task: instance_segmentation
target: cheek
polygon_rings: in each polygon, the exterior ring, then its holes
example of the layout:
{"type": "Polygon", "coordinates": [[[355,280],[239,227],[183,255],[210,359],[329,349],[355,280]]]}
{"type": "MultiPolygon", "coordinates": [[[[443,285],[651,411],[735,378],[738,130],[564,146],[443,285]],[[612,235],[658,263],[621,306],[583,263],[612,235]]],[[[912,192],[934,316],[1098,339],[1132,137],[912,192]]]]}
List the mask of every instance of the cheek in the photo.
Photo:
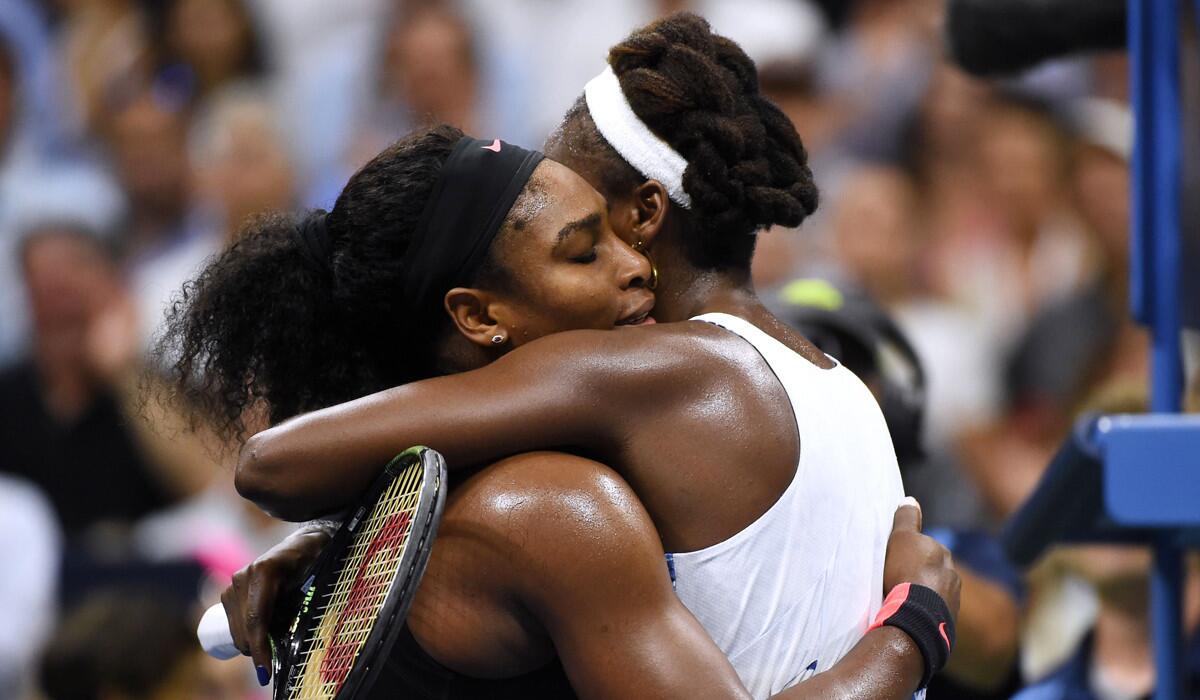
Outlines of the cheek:
{"type": "Polygon", "coordinates": [[[594,276],[574,274],[553,275],[542,281],[533,298],[540,302],[529,318],[531,327],[536,324],[540,335],[569,330],[586,329],[607,329],[612,327],[615,317],[616,300],[614,290],[597,282],[594,276]]]}

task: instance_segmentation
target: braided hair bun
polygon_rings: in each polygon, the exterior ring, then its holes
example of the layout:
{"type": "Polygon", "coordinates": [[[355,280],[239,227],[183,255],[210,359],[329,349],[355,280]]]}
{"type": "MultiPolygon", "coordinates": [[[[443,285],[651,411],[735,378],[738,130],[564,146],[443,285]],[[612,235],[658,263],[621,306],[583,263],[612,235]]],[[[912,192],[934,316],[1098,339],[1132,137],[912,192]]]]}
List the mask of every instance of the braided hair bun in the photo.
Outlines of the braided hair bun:
{"type": "Polygon", "coordinates": [[[689,162],[682,181],[691,199],[696,239],[688,247],[696,264],[706,267],[747,266],[754,247],[754,232],[772,225],[797,226],[817,207],[818,195],[802,142],[790,120],[759,91],[756,66],[736,43],[713,32],[705,19],[690,13],[677,13],[637,31],[610,50],[609,61],[635,114],[689,162]]]}

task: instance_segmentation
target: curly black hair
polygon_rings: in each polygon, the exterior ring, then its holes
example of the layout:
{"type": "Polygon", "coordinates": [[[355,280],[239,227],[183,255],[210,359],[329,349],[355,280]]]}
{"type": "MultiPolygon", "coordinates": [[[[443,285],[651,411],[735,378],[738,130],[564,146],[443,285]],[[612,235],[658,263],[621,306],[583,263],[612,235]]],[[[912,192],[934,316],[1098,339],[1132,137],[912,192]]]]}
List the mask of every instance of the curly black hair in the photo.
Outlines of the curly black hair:
{"type": "MultiPolygon", "coordinates": [[[[416,315],[402,303],[406,256],[412,235],[440,171],[463,132],[443,125],[417,132],[385,149],[350,178],[331,211],[304,214],[266,213],[247,222],[235,242],[207,265],[196,279],[188,282],[174,301],[156,346],[158,365],[168,367],[173,400],[186,407],[194,418],[210,422],[222,436],[245,438],[248,417],[263,409],[272,424],[294,415],[360,397],[382,389],[436,374],[435,346],[452,325],[445,314],[416,315]],[[329,270],[312,262],[298,233],[309,217],[324,216],[331,244],[329,270]]],[[[511,210],[491,249],[511,230],[523,226],[524,201],[542,196],[536,173],[511,210]]],[[[480,287],[501,288],[507,279],[490,253],[473,282],[480,287]]]]}
{"type": "MultiPolygon", "coordinates": [[[[690,13],[676,13],[636,31],[611,49],[608,59],[634,112],[652,131],[667,142],[689,162],[682,180],[693,206],[683,214],[691,219],[684,242],[689,261],[702,268],[748,268],[754,248],[755,232],[772,225],[797,226],[817,207],[818,194],[799,134],[781,110],[760,93],[755,64],[735,42],[712,31],[705,19],[690,13]]],[[[570,151],[589,150],[588,158],[604,157],[607,162],[602,184],[608,194],[629,190],[644,180],[602,139],[581,97],[567,114],[550,143],[571,141],[570,151]]]]}

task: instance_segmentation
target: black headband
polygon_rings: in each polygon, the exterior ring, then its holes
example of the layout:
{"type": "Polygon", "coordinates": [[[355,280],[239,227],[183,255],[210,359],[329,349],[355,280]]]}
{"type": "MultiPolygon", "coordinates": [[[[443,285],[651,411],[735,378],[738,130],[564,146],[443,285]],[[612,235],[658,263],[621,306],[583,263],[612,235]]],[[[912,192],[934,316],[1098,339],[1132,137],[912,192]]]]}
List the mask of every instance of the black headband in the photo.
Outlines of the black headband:
{"type": "Polygon", "coordinates": [[[484,260],[491,244],[506,216],[544,155],[496,139],[492,141],[463,137],[456,145],[440,173],[414,233],[407,256],[404,290],[405,305],[413,312],[426,314],[441,308],[440,298],[451,288],[470,283],[484,260]]]}

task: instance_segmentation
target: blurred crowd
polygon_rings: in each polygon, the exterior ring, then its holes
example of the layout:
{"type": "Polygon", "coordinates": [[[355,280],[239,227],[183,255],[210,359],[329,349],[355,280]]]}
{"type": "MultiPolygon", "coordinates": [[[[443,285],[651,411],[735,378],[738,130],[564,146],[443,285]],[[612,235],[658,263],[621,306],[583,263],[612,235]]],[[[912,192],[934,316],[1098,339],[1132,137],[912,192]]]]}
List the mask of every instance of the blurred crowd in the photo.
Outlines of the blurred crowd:
{"type": "MultiPolygon", "coordinates": [[[[840,290],[867,295],[889,312],[912,343],[928,377],[922,455],[905,468],[906,487],[924,504],[925,522],[962,542],[984,541],[1024,501],[1077,415],[1084,410],[1141,411],[1146,403],[1148,338],[1126,313],[1132,129],[1124,55],[1098,55],[1057,62],[1010,80],[979,82],[956,69],[942,56],[940,0],[181,0],[0,0],[0,559],[17,565],[0,586],[0,698],[249,697],[259,693],[250,664],[222,664],[202,656],[190,635],[197,610],[239,569],[290,530],[238,500],[231,483],[231,449],[145,397],[156,390],[152,341],[165,311],[209,256],[233,240],[245,219],[263,210],[329,206],[347,176],[385,145],[418,125],[445,121],[480,135],[537,147],[603,63],[608,46],[663,12],[694,10],[743,45],[759,66],[762,88],[796,122],[822,192],[820,210],[798,230],[762,234],[754,271],[758,289],[786,316],[800,280],[824,279],[840,290]]],[[[982,557],[963,595],[985,602],[986,630],[965,653],[951,697],[1002,697],[1078,664],[1114,698],[1140,698],[1154,686],[1146,618],[1147,554],[1139,549],[1079,548],[1059,552],[1033,572],[1011,572],[995,557],[982,557]]],[[[1190,631],[1200,617],[1194,575],[1188,610],[1190,631]]]]}

